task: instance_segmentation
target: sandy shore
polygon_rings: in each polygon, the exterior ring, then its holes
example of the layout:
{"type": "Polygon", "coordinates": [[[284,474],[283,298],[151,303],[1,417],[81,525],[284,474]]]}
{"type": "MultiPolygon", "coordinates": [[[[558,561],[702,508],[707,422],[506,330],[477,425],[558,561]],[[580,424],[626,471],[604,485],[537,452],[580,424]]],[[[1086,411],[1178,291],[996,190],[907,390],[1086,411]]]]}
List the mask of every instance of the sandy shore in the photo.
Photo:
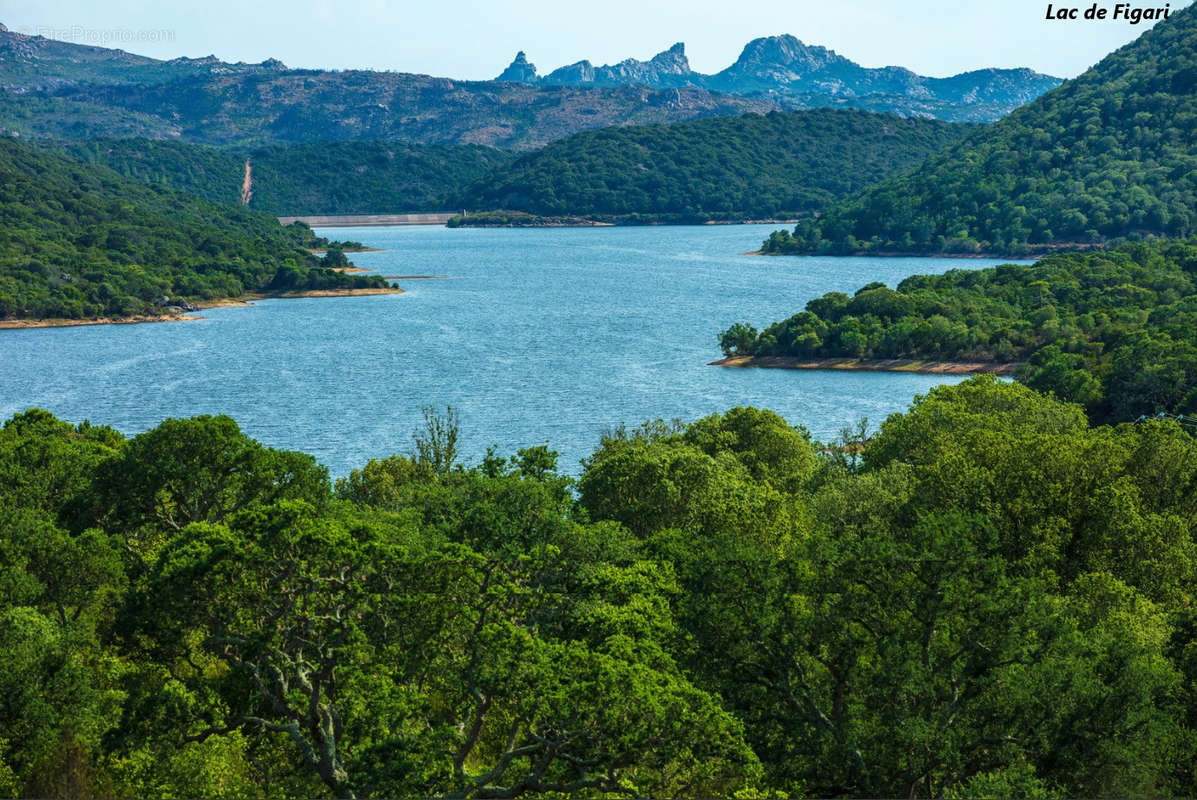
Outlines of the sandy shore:
{"type": "MultiPolygon", "coordinates": [[[[862,253],[836,254],[832,257],[891,258],[973,259],[998,260],[1006,259],[1013,261],[1035,261],[1051,253],[1037,253],[1018,255],[982,253],[957,254],[953,253],[879,253],[862,253]]],[[[763,256],[773,257],[811,255],[815,255],[810,253],[780,253],[757,250],[742,253],[742,255],[763,256]]]]}
{"type": "Polygon", "coordinates": [[[991,374],[1002,376],[1012,376],[1022,362],[977,362],[933,361],[909,359],[859,359],[843,358],[809,359],[793,357],[764,357],[730,356],[709,363],[709,365],[732,367],[753,367],[791,369],[910,372],[934,374],[962,375],[991,374]]]}
{"type": "MultiPolygon", "coordinates": [[[[87,325],[133,324],[201,320],[201,316],[195,316],[195,311],[177,314],[141,315],[117,318],[109,317],[82,319],[26,319],[0,320],[0,330],[15,329],[82,326],[87,325]]],[[[202,301],[195,304],[199,310],[215,308],[252,305],[254,301],[268,299],[287,299],[309,297],[323,298],[386,294],[400,294],[404,291],[398,287],[380,288],[315,290],[283,293],[249,293],[241,297],[202,301]]]]}
{"type": "Polygon", "coordinates": [[[55,327],[69,327],[91,325],[122,324],[132,324],[195,320],[200,317],[188,316],[180,314],[165,314],[163,315],[137,315],[128,317],[116,318],[105,317],[101,318],[77,319],[28,319],[0,320],[0,330],[55,327]]]}
{"type": "Polygon", "coordinates": [[[401,294],[405,291],[397,287],[374,287],[370,288],[310,290],[294,292],[245,295],[251,300],[272,299],[286,299],[312,297],[322,298],[388,294],[401,294]]]}
{"type": "Polygon", "coordinates": [[[795,225],[803,220],[798,219],[746,219],[742,220],[710,220],[699,223],[705,225],[759,225],[763,224],[782,225],[795,225]]]}
{"type": "Polygon", "coordinates": [[[251,305],[251,299],[233,298],[222,299],[202,301],[195,304],[201,310],[205,309],[251,305]]]}

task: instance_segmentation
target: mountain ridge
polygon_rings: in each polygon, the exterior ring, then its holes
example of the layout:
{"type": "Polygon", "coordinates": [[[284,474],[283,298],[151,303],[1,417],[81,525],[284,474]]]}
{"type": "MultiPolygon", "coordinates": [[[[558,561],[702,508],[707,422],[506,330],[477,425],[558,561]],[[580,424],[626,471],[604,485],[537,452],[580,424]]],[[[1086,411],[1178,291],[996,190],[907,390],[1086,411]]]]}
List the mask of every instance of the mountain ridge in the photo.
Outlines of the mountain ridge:
{"type": "Polygon", "coordinates": [[[523,50],[495,80],[535,86],[609,87],[637,83],[655,89],[694,87],[740,96],[767,95],[790,107],[825,105],[866,98],[893,98],[893,103],[904,107],[872,110],[892,110],[900,114],[948,117],[919,108],[919,102],[984,107],[980,114],[995,119],[1062,83],[1061,79],[1026,68],[987,68],[967,71],[943,78],[924,77],[902,66],[867,68],[823,46],[809,45],[789,33],[754,39],[746,44],[735,62],[717,73],[707,74],[692,71],[681,42],[643,62],[630,57],[614,65],[594,66],[588,59],[562,66],[541,77],[523,50]]]}
{"type": "Polygon", "coordinates": [[[476,144],[524,151],[581,131],[613,126],[670,123],[702,118],[826,107],[854,109],[963,122],[990,122],[1044,90],[1056,79],[1028,71],[976,71],[947,79],[923,79],[901,68],[871,72],[822,48],[805,46],[792,37],[750,44],[733,72],[709,77],[692,71],[681,42],[645,61],[632,59],[597,67],[585,60],[554,70],[541,80],[525,55],[517,58],[498,81],[472,81],[389,71],[292,69],[276,59],[230,63],[210,55],[159,60],[114,49],[77,44],[9,31],[0,31],[0,134],[75,140],[116,134],[180,140],[203,144],[250,146],[320,140],[351,141],[397,138],[427,144],[476,144]],[[789,67],[765,62],[776,53],[787,56],[789,67]],[[766,87],[769,79],[789,81],[780,89],[766,87]],[[737,80],[747,88],[732,91],[737,80]]]}

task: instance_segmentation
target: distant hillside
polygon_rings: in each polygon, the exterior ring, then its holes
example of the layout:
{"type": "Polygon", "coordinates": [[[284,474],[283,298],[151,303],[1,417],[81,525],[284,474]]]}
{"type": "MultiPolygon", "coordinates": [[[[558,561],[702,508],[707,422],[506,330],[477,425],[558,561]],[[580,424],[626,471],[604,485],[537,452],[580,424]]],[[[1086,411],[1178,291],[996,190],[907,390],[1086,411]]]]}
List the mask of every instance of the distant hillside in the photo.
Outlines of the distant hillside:
{"type": "Polygon", "coordinates": [[[210,144],[291,143],[320,140],[403,139],[425,143],[474,144],[525,150],[582,130],[627,124],[646,124],[777,109],[773,101],[742,98],[695,89],[653,91],[638,86],[612,89],[534,88],[512,84],[468,83],[399,73],[294,71],[270,76],[223,76],[192,78],[168,84],[137,86],[81,86],[60,90],[60,98],[118,108],[175,122],[185,140],[210,144]]]}
{"type": "Polygon", "coordinates": [[[0,135],[37,139],[83,139],[103,137],[143,137],[157,139],[177,138],[181,134],[178,126],[162,118],[84,101],[74,101],[61,98],[0,91],[0,135]]]}
{"type": "Polygon", "coordinates": [[[87,162],[106,166],[133,180],[187,192],[214,202],[240,203],[246,158],[252,165],[253,193],[249,208],[280,215],[338,214],[457,210],[463,188],[513,160],[509,153],[480,146],[424,145],[390,141],[304,143],[290,146],[226,149],[180,142],[127,139],[104,139],[57,145],[61,151],[87,162]]]}
{"type": "Polygon", "coordinates": [[[45,90],[80,84],[128,84],[165,83],[188,77],[223,74],[264,74],[286,69],[285,65],[273,58],[256,64],[222,62],[213,55],[202,58],[180,58],[164,61],[115,49],[60,41],[41,36],[24,34],[0,25],[0,90],[45,90]]]}
{"type": "Polygon", "coordinates": [[[252,146],[322,140],[357,141],[388,139],[445,144],[477,144],[512,149],[532,149],[577,132],[621,125],[641,125],[816,107],[844,107],[957,120],[990,121],[1057,84],[1059,80],[1024,70],[983,70],[940,80],[923,78],[899,67],[871,71],[822,48],[807,46],[790,36],[753,41],[735,65],[713,77],[692,74],[680,45],[647,62],[626,61],[612,67],[591,68],[585,61],[538,79],[534,67],[521,58],[496,81],[470,82],[395,72],[294,70],[271,58],[259,63],[226,63],[211,56],[160,61],[111,49],[78,45],[3,30],[0,25],[0,132],[59,139],[125,135],[178,139],[202,144],[252,146]]]}
{"type": "Polygon", "coordinates": [[[1197,7],[1180,10],[1132,43],[1112,53],[1087,72],[938,155],[916,171],[880,184],[859,197],[829,209],[820,219],[799,225],[793,235],[779,231],[764,245],[767,252],[989,252],[1001,255],[1107,241],[1119,237],[1187,235],[1197,230],[1197,7]]]}
{"type": "Polygon", "coordinates": [[[469,189],[461,205],[472,210],[508,209],[548,216],[580,216],[621,220],[640,218],[691,221],[710,219],[775,218],[808,214],[888,176],[911,167],[975,129],[971,126],[861,112],[824,110],[720,118],[667,125],[617,128],[575,134],[524,156],[469,189]]]}
{"type": "Polygon", "coordinates": [[[323,267],[322,261],[306,251],[313,239],[310,229],[296,226],[285,228],[269,215],[207,201],[126,180],[108,169],[86,165],[6,138],[0,143],[0,319],[120,317],[154,312],[160,299],[191,301],[240,296],[247,291],[379,286],[380,278],[350,277],[323,267]]]}
{"type": "Polygon", "coordinates": [[[698,87],[735,95],[768,97],[789,108],[839,107],[892,112],[908,116],[930,116],[953,121],[993,121],[1060,84],[1061,79],[1024,69],[983,69],[944,78],[928,78],[901,67],[866,68],[826,48],[806,44],[790,35],[757,38],[746,45],[736,62],[715,75],[706,75],[692,71],[681,42],[645,62],[629,58],[615,65],[595,66],[585,60],[559,68],[541,77],[522,51],[496,80],[544,86],[585,86],[608,87],[635,84],[656,88],[698,87]]]}
{"type": "Polygon", "coordinates": [[[215,144],[257,145],[325,140],[350,141],[388,139],[447,144],[476,144],[517,149],[534,148],[577,131],[626,124],[647,124],[775,110],[780,105],[766,98],[740,98],[693,87],[656,91],[636,85],[611,88],[531,87],[511,83],[469,82],[394,72],[291,70],[275,59],[256,64],[222,62],[213,57],[159,61],[113,49],[83,46],[0,29],[0,132],[62,139],[124,134],[215,144]]]}

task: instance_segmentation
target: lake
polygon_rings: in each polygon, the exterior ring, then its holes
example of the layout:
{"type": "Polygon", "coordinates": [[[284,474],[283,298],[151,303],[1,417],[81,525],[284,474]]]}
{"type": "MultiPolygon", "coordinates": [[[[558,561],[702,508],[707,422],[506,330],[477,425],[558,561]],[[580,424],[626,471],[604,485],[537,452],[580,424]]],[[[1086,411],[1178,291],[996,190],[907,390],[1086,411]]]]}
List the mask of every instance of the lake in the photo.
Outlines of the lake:
{"type": "Polygon", "coordinates": [[[829,291],[851,292],[874,279],[893,286],[908,275],[985,267],[1002,261],[908,258],[756,257],[746,255],[777,225],[536,229],[458,229],[414,227],[321,229],[320,235],[363,242],[384,252],[352,254],[355,264],[384,275],[443,275],[443,280],[401,280],[405,295],[277,300],[203,311],[200,321],[0,331],[0,414],[5,418],[34,405],[67,420],[109,424],[131,435],[171,417],[224,413],[233,416],[247,433],[271,446],[306,451],[341,476],[370,458],[408,451],[425,406],[457,408],[461,421],[461,451],[468,462],[477,462],[492,443],[504,454],[545,442],[561,453],[560,467],[573,475],[607,428],[658,418],[690,420],[743,404],[769,408],[825,439],[865,416],[875,425],[934,386],[961,378],[919,374],[718,368],[706,365],[720,355],[716,335],[738,320],[762,326],[799,312],[808,300],[829,291]]]}

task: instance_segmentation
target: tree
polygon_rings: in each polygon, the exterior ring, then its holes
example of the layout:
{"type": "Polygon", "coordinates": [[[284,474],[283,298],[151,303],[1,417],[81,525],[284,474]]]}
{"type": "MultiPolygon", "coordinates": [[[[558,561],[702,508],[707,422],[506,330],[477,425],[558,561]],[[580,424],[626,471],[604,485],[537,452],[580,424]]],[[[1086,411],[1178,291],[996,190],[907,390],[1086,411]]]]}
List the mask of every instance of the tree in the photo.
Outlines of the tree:
{"type": "Polygon", "coordinates": [[[306,454],[267,448],[243,434],[233,420],[226,416],[201,416],[189,419],[167,419],[155,428],[132,438],[121,452],[96,469],[93,520],[121,531],[136,559],[150,559],[166,537],[177,533],[193,522],[223,522],[238,511],[291,498],[324,505],[330,493],[327,471],[306,454]]]}
{"type": "Polygon", "coordinates": [[[129,599],[125,635],[146,644],[155,663],[180,665],[162,686],[181,685],[185,696],[164,719],[161,695],[151,693],[129,707],[125,726],[158,725],[158,736],[172,729],[193,740],[234,733],[284,735],[307,768],[335,795],[350,798],[362,792],[390,796],[514,797],[533,792],[606,791],[719,792],[751,782],[756,763],[734,720],[711,698],[687,683],[653,641],[637,642],[624,633],[578,638],[596,623],[575,619],[573,637],[541,635],[537,628],[567,630],[551,622],[565,599],[543,582],[562,570],[554,550],[492,561],[460,545],[424,551],[413,534],[318,516],[306,504],[292,502],[240,512],[227,525],[195,524],[165,548],[143,594],[129,599]]]}
{"type": "Polygon", "coordinates": [[[444,415],[439,415],[433,407],[423,407],[424,427],[412,434],[415,447],[415,461],[417,466],[430,471],[434,475],[444,475],[455,465],[457,457],[457,444],[459,432],[459,415],[452,406],[447,406],[444,415]]]}
{"type": "Polygon", "coordinates": [[[759,332],[752,326],[744,323],[735,323],[732,327],[720,334],[720,347],[726,356],[751,354],[759,332]]]}

